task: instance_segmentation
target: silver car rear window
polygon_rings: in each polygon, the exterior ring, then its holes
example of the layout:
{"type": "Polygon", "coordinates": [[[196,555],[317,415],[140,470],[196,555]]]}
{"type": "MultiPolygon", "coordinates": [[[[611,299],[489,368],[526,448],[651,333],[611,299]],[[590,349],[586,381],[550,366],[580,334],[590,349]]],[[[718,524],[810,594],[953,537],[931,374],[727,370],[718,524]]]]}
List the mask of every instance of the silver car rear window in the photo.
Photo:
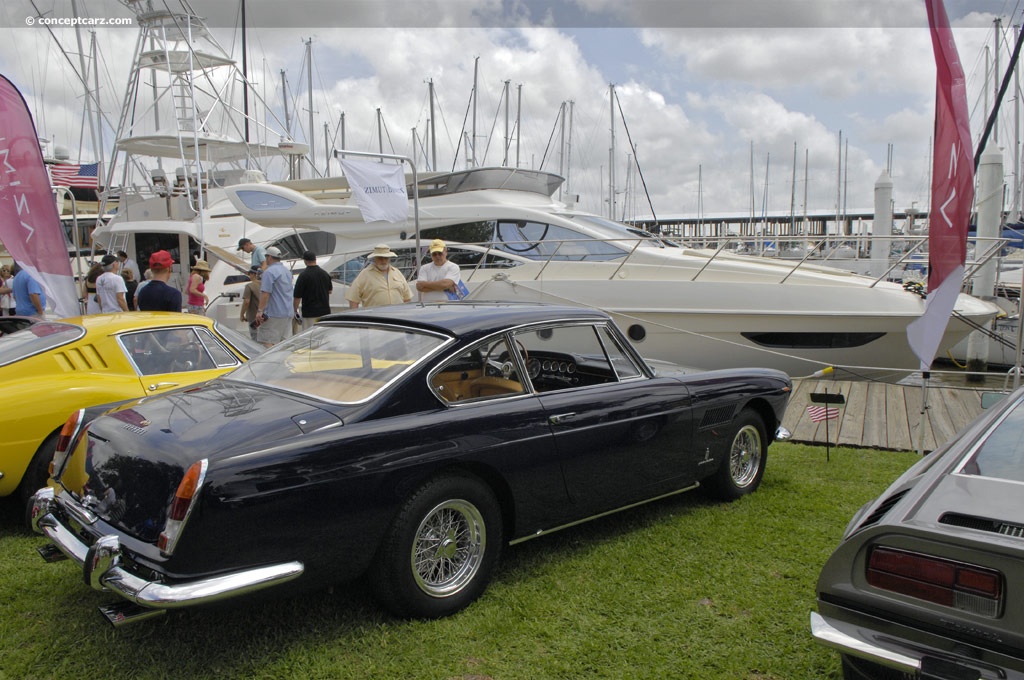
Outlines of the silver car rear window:
{"type": "Polygon", "coordinates": [[[995,426],[987,432],[980,443],[961,468],[960,473],[1024,482],[1024,439],[1021,435],[1024,430],[1024,400],[1018,400],[995,426]]]}
{"type": "Polygon", "coordinates": [[[83,327],[67,323],[42,321],[16,332],[0,337],[0,367],[75,341],[84,336],[85,331],[83,327]]]}

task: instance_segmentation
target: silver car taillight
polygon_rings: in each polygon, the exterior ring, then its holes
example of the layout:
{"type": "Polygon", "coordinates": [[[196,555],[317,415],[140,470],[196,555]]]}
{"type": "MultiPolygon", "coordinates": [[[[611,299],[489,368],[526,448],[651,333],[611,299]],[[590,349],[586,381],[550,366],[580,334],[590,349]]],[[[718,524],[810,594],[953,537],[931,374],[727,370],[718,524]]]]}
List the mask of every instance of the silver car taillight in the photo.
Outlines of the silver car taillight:
{"type": "Polygon", "coordinates": [[[888,547],[877,546],[872,549],[867,562],[866,579],[869,584],[877,588],[909,596],[986,617],[997,617],[1001,611],[1003,599],[1003,575],[996,570],[971,564],[888,547]]]}

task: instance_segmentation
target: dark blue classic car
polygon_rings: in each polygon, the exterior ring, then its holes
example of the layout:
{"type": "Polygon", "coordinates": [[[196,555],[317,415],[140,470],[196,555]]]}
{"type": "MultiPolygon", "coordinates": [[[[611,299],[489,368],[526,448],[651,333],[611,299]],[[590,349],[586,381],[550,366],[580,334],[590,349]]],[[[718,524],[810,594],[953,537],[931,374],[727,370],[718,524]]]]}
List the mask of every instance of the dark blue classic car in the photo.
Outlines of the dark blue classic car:
{"type": "Polygon", "coordinates": [[[771,370],[653,371],[604,313],[575,307],[466,302],[428,306],[408,305],[357,310],[334,315],[232,372],[202,385],[122,405],[100,416],[81,411],[66,423],[54,462],[54,484],[35,495],[33,524],[53,542],[47,558],[77,560],[91,586],[114,592],[129,601],[106,611],[114,622],[239,595],[297,579],[309,587],[368,573],[381,603],[399,616],[441,617],[463,609],[483,592],[503,546],[646,501],[704,485],[726,501],[754,491],[763,477],[769,445],[776,437],[792,385],[786,374],[771,370]]]}

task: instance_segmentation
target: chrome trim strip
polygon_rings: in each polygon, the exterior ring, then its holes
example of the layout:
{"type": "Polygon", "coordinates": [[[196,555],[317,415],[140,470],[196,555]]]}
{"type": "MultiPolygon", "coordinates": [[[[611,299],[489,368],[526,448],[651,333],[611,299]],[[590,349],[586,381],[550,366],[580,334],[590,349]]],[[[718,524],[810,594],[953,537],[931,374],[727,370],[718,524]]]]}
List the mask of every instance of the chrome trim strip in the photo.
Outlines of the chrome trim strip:
{"type": "Polygon", "coordinates": [[[510,541],[508,545],[514,545],[542,536],[585,523],[589,521],[654,502],[660,500],[684,493],[699,487],[699,482],[692,485],[679,489],[654,497],[623,506],[549,529],[542,529],[532,534],[510,541]]]}
{"type": "Polygon", "coordinates": [[[813,610],[810,614],[810,623],[812,635],[819,643],[835,648],[844,653],[866,659],[903,672],[916,673],[920,671],[921,665],[919,660],[881,646],[873,640],[873,632],[854,625],[829,621],[813,610]]]}

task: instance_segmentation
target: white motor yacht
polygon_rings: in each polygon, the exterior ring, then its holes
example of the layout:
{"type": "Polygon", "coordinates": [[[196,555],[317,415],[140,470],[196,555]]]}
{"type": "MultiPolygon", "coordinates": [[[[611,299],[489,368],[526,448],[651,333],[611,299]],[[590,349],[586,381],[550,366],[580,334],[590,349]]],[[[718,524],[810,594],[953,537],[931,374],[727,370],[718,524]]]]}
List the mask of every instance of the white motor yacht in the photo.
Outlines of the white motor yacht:
{"type": "MultiPolygon", "coordinates": [[[[320,263],[339,280],[334,297],[343,310],[344,284],[353,278],[376,243],[386,243],[400,255],[396,262],[412,278],[418,263],[426,261],[426,245],[437,237],[448,243],[450,258],[460,265],[470,300],[545,301],[592,306],[608,311],[647,357],[706,368],[769,366],[802,377],[827,367],[846,368],[850,375],[917,369],[919,363],[907,344],[906,326],[924,312],[925,300],[896,284],[807,263],[752,257],[709,250],[681,248],[634,228],[570,208],[552,197],[563,179],[548,173],[503,167],[474,169],[426,178],[418,186],[418,220],[411,210],[407,223],[364,222],[359,208],[342,187],[329,188],[324,179],[314,188],[276,183],[244,183],[224,189],[241,217],[270,229],[322,230],[336,237],[334,255],[320,263]]],[[[952,347],[970,332],[972,324],[985,324],[999,312],[995,305],[961,294],[940,347],[952,347]]]]}

